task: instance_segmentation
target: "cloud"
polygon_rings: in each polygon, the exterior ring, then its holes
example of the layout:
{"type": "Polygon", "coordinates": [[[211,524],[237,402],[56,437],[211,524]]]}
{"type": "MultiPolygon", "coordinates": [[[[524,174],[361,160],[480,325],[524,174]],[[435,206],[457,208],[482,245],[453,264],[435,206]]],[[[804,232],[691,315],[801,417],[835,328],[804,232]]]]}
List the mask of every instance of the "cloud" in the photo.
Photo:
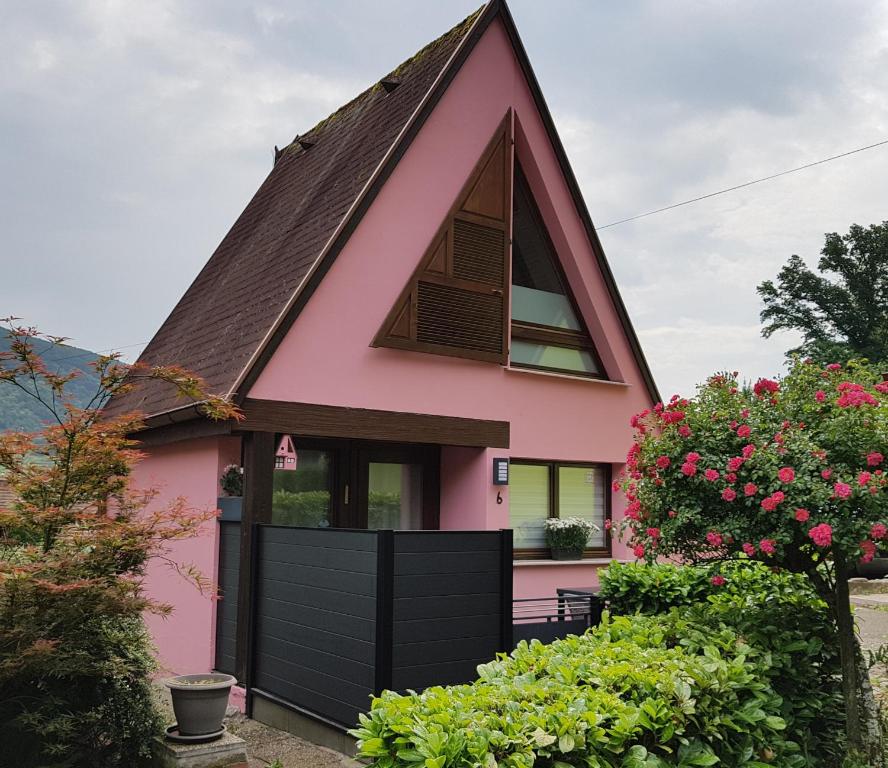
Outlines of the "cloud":
{"type": "MultiPolygon", "coordinates": [[[[129,345],[150,338],[271,168],[272,146],[285,144],[475,8],[476,0],[441,3],[284,0],[138,3],[108,0],[61,4],[35,0],[4,8],[0,34],[5,66],[0,71],[0,259],[2,308],[96,349],[129,345]]],[[[601,225],[888,137],[888,2],[830,1],[772,3],[763,1],[598,3],[564,0],[555,5],[513,0],[511,7],[596,224],[601,225]]],[[[600,231],[603,243],[661,389],[685,392],[718,368],[738,368],[751,378],[776,372],[791,338],[759,339],[757,283],[773,276],[792,252],[816,261],[826,231],[845,231],[851,222],[867,224],[888,218],[888,146],[748,189],[600,231]]]]}

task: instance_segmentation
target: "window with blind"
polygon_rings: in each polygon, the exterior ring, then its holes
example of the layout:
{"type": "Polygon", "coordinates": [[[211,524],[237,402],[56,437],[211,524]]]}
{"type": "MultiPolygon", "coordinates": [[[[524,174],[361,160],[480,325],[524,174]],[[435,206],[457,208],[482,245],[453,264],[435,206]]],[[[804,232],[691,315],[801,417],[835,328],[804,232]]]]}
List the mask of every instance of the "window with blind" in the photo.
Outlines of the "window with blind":
{"type": "Polygon", "coordinates": [[[591,339],[568,288],[554,249],[523,173],[516,162],[514,179],[511,308],[511,335],[510,362],[512,366],[542,369],[604,379],[605,374],[591,339]]]}
{"type": "Polygon", "coordinates": [[[552,517],[580,517],[596,525],[598,530],[591,535],[586,550],[587,555],[606,555],[610,553],[610,538],[605,528],[605,521],[610,517],[608,492],[610,471],[608,465],[524,460],[510,461],[509,512],[516,558],[544,558],[548,556],[543,527],[545,519],[552,517]]]}

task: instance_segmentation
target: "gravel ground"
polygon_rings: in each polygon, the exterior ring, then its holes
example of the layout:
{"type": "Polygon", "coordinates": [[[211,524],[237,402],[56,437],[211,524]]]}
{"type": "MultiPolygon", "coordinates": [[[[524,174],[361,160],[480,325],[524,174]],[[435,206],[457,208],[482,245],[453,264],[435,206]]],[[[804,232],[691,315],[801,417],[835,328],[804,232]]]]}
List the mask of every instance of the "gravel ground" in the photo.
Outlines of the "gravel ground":
{"type": "MultiPolygon", "coordinates": [[[[286,732],[281,731],[253,720],[230,708],[225,724],[229,732],[241,738],[246,742],[250,768],[264,768],[276,763],[281,768],[358,768],[361,764],[333,750],[318,746],[286,732]]],[[[174,719],[169,692],[160,682],[155,688],[160,706],[168,723],[173,723],[174,719]]]]}

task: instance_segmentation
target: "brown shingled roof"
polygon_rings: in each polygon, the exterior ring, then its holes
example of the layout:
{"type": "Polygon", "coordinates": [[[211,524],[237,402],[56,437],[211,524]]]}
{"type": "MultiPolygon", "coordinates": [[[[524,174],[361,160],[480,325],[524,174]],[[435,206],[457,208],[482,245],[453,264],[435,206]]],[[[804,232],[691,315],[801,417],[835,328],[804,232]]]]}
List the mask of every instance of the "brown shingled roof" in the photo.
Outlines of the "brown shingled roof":
{"type": "MultiPolygon", "coordinates": [[[[397,78],[399,85],[391,92],[379,82],[283,149],[266,180],[140,357],[147,364],[178,364],[202,376],[212,392],[243,398],[312,293],[486,28],[496,17],[502,21],[531,90],[612,299],[652,400],[660,400],[657,389],[547,106],[505,0],[489,0],[485,6],[381,79],[397,78]],[[312,144],[307,150],[298,140],[312,144]]],[[[177,399],[169,385],[148,381],[135,390],[110,402],[107,411],[139,410],[147,416],[150,427],[197,416],[192,404],[177,399]]]]}
{"type": "MultiPolygon", "coordinates": [[[[335,232],[345,222],[352,207],[448,64],[480,14],[480,9],[382,78],[398,77],[399,85],[389,93],[379,82],[302,135],[278,155],[273,170],[139,358],[150,365],[177,364],[202,376],[211,392],[232,395],[267,337],[276,325],[335,232]],[[306,150],[299,139],[313,144],[306,150]]],[[[109,413],[138,410],[150,417],[188,405],[176,397],[171,385],[148,381],[108,405],[109,413]]]]}

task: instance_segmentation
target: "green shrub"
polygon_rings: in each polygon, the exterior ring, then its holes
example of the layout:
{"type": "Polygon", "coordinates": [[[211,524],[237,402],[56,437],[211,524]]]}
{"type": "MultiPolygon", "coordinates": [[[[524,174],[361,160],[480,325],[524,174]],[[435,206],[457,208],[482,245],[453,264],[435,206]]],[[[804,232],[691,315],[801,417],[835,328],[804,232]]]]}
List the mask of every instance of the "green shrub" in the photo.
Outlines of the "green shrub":
{"type": "MultiPolygon", "coordinates": [[[[741,562],[709,567],[633,564],[613,564],[601,573],[601,593],[614,614],[644,613],[657,614],[677,607],[693,625],[714,630],[730,628],[759,653],[768,655],[767,675],[771,686],[783,699],[781,715],[787,721],[787,735],[799,744],[811,765],[839,765],[844,748],[840,671],[835,628],[827,607],[814,593],[808,578],[783,571],[778,572],[755,562],[741,562]],[[722,576],[724,584],[712,584],[714,574],[722,576]]],[[[688,642],[687,637],[671,637],[669,642],[688,642]]]]}
{"type": "Polygon", "coordinates": [[[26,596],[20,593],[16,613],[16,635],[24,647],[31,638],[31,652],[0,667],[0,745],[16,745],[15,751],[0,750],[0,766],[13,768],[86,766],[103,768],[149,765],[153,737],[161,732],[163,724],[152,698],[150,676],[155,669],[150,639],[140,618],[124,617],[104,618],[77,610],[78,600],[66,595],[56,603],[26,606],[26,596]],[[61,639],[51,652],[41,653],[39,642],[54,642],[53,637],[61,639]]]}
{"type": "Polygon", "coordinates": [[[796,744],[786,738],[781,697],[769,686],[770,655],[759,653],[729,628],[697,628],[676,609],[664,617],[605,617],[601,626],[580,637],[573,636],[545,645],[536,641],[479,668],[480,679],[471,685],[431,688],[404,696],[388,692],[373,701],[372,709],[353,733],[359,739],[359,754],[378,768],[441,768],[453,766],[513,768],[586,766],[593,768],[656,768],[668,766],[805,766],[805,760],[796,744]]]}

